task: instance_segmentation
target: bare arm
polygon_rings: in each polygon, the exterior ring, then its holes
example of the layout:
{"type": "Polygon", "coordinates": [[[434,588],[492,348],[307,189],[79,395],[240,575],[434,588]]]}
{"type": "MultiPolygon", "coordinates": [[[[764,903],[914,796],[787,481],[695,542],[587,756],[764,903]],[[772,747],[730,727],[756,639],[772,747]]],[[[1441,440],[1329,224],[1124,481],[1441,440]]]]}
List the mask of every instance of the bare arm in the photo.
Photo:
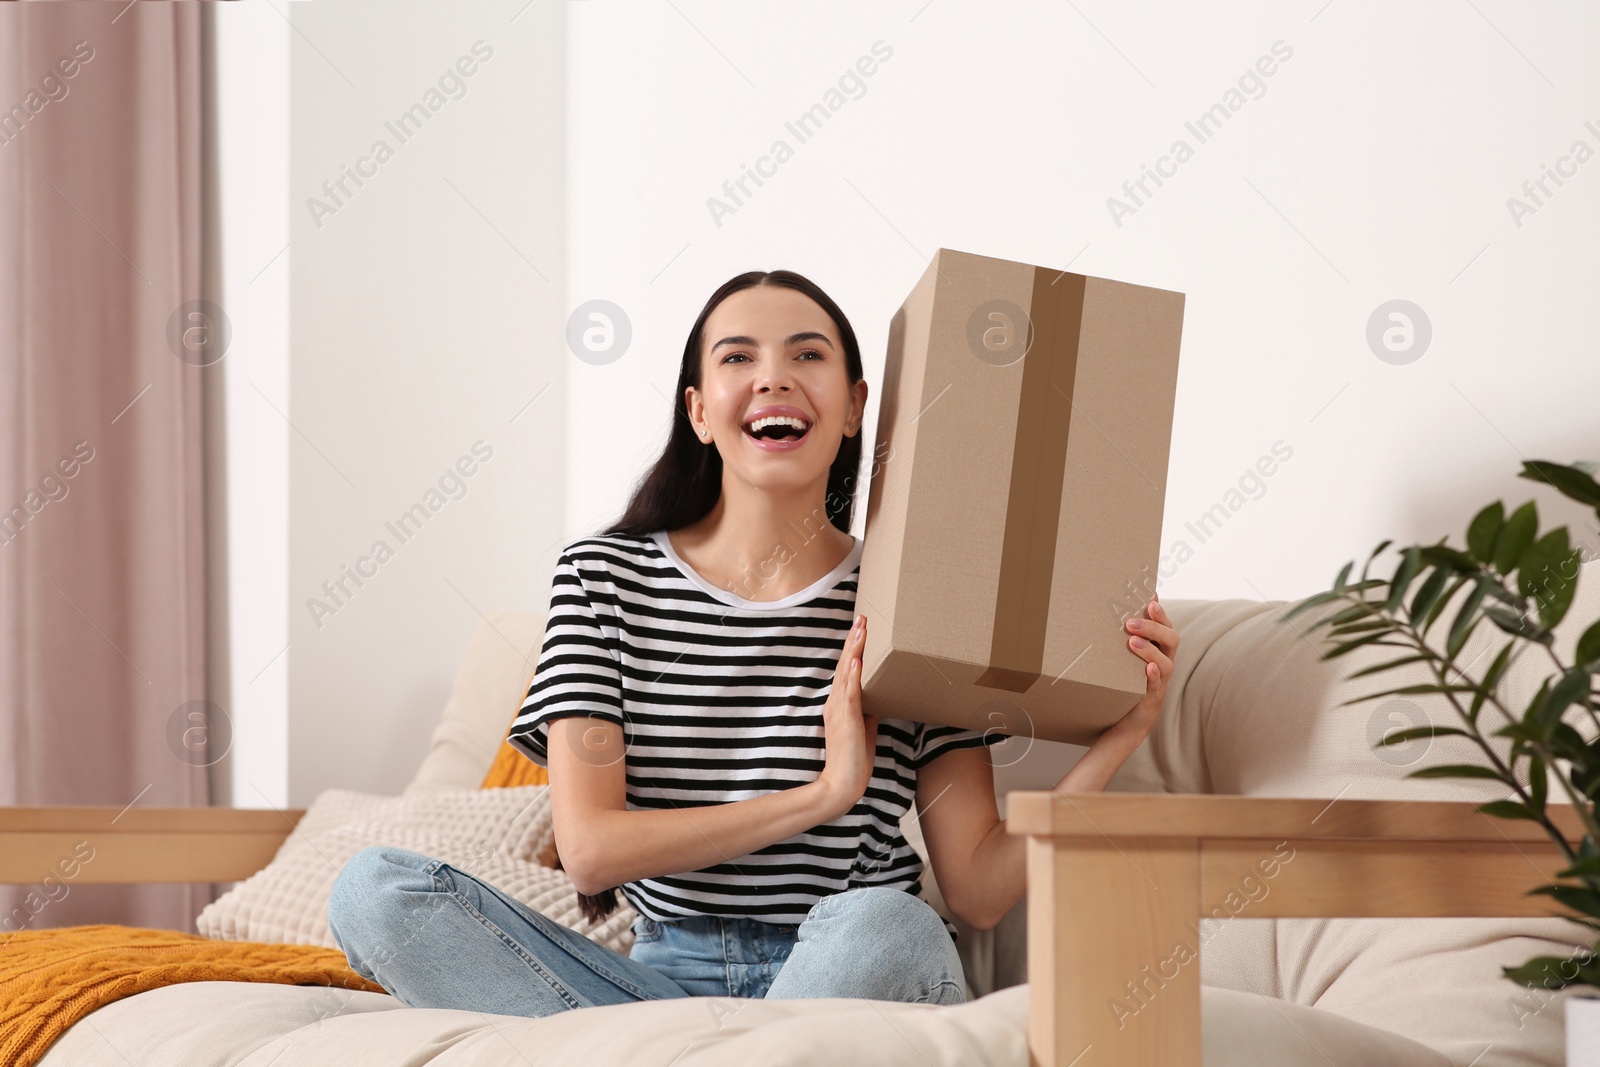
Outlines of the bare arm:
{"type": "MultiPolygon", "coordinates": [[[[924,837],[935,878],[950,910],[974,928],[984,931],[997,925],[1026,892],[1026,837],[1007,834],[995,804],[992,762],[986,749],[957,749],[936,757],[919,772],[916,799],[924,837]]],[[[1124,622],[1134,636],[1129,648],[1146,662],[1147,695],[1119,721],[1099,735],[1078,761],[1053,788],[1060,792],[1102,792],[1118,770],[1148,736],[1163,706],[1179,639],[1164,608],[1153,599],[1142,616],[1124,622]]]]}
{"type": "Polygon", "coordinates": [[[623,728],[605,719],[571,716],[549,723],[548,757],[554,829],[562,865],[579,892],[590,896],[625,882],[700,869],[737,858],[837,817],[854,805],[854,800],[840,809],[836,795],[822,779],[746,800],[700,807],[627,811],[623,728]]]}
{"type": "MultiPolygon", "coordinates": [[[[995,802],[992,764],[988,748],[955,749],[933,759],[918,775],[917,802],[924,838],[940,891],[953,914],[977,930],[993,928],[1022,897],[1026,889],[1026,837],[1007,834],[995,802]]],[[[1063,792],[1100,792],[1144,737],[1144,733],[1120,728],[1120,723],[1105,732],[1053,788],[1063,792]]]]}

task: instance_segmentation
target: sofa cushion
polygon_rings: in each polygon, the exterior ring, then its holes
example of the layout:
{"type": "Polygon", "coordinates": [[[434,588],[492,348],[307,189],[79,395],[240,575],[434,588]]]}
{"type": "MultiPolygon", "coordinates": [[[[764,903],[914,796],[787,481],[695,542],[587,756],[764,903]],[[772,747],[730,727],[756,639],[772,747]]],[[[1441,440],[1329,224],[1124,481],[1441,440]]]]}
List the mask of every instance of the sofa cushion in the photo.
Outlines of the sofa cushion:
{"type": "Polygon", "coordinates": [[[335,989],[200,981],[167,987],[111,1003],[67,1031],[40,1062],[39,1067],[61,1067],[106,1062],[108,1045],[122,1053],[115,1063],[213,1065],[217,1067],[310,1067],[331,1064],[424,1067],[504,1067],[527,1064],[666,1065],[677,1067],[858,1064],[886,1067],[1024,1067],[1026,1063],[1026,990],[1008,991],[986,1001],[947,1006],[830,998],[780,1000],[690,997],[583,1008],[539,1019],[460,1010],[407,1008],[391,995],[335,989]]]}
{"type": "MultiPolygon", "coordinates": [[[[885,1067],[1026,1067],[1028,986],[1013,987],[962,1005],[942,1006],[840,999],[778,1000],[697,997],[579,1009],[537,1019],[450,1010],[406,1008],[392,996],[339,989],[199,981],[164,987],[111,1003],[61,1036],[38,1067],[64,1067],[103,1062],[108,1044],[130,1063],[214,1064],[218,1067],[298,1067],[331,1063],[406,1064],[416,1067],[504,1067],[507,1063],[670,1064],[676,1067],[807,1067],[819,1063],[885,1067]]],[[[1226,990],[1205,988],[1201,991],[1204,1067],[1327,1067],[1328,1063],[1415,1067],[1450,1067],[1450,1060],[1415,1042],[1324,1012],[1226,990]]]]}
{"type": "Polygon", "coordinates": [[[479,787],[484,781],[526,691],[542,643],[544,616],[505,610],[489,616],[480,623],[464,653],[450,697],[430,739],[430,748],[403,794],[408,796],[479,787]]]}
{"type": "Polygon", "coordinates": [[[625,955],[632,946],[631,924],[638,914],[625,902],[600,924],[590,924],[578,910],[576,892],[567,874],[536,862],[554,836],[548,785],[486,790],[471,789],[395,798],[330,789],[319,796],[267,866],[203,909],[195,922],[199,933],[210,938],[338,946],[327,925],[327,907],[334,880],[354,853],[371,845],[394,845],[445,861],[494,885],[519,901],[625,955]]]}

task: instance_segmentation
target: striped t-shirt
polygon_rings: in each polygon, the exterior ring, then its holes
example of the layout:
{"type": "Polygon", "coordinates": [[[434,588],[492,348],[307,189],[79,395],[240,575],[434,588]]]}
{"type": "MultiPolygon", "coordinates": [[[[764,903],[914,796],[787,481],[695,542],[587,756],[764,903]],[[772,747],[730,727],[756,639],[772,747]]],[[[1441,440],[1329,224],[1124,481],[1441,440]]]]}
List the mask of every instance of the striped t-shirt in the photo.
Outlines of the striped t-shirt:
{"type": "MultiPolygon", "coordinates": [[[[815,780],[825,765],[824,707],[854,614],[862,541],[827,575],[805,589],[777,601],[755,602],[712,584],[679,559],[664,531],[648,536],[609,534],[583,538],[568,545],[557,561],[543,644],[532,684],[508,738],[538,765],[547,767],[548,723],[563,716],[590,715],[616,722],[624,728],[627,810],[707,806],[752,798],[815,780]]],[[[698,915],[748,917],[771,923],[799,924],[822,896],[864,886],[896,886],[924,899],[921,858],[905,839],[897,823],[914,803],[917,771],[944,751],[1001,742],[1005,734],[886,718],[879,720],[874,771],[862,799],[847,814],[747,854],[698,870],[626,882],[619,888],[636,911],[660,922],[698,915]]]]}

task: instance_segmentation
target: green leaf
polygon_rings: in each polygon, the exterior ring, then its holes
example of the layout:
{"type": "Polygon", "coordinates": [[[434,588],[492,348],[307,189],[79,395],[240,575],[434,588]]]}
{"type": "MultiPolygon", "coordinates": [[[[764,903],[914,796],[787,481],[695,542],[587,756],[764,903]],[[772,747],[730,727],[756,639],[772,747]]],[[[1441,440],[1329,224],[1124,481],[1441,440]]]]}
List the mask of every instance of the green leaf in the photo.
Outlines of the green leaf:
{"type": "Polygon", "coordinates": [[[1518,611],[1523,610],[1525,603],[1524,599],[1505,589],[1500,581],[1486,578],[1483,583],[1486,592],[1489,596],[1511,608],[1518,611]]]}
{"type": "Polygon", "coordinates": [[[1546,461],[1525,461],[1519,477],[1552,485],[1565,496],[1588,506],[1600,507],[1600,485],[1588,470],[1575,466],[1566,466],[1546,461]]]}
{"type": "Polygon", "coordinates": [[[1497,603],[1486,603],[1483,608],[1484,613],[1502,631],[1513,635],[1532,638],[1539,628],[1537,623],[1527,618],[1520,612],[1507,607],[1503,604],[1497,603]]]}
{"type": "Polygon", "coordinates": [[[1537,511],[1533,501],[1528,501],[1511,514],[1502,528],[1495,542],[1492,554],[1494,568],[1503,575],[1509,575],[1532,542],[1537,531],[1537,511]]]}
{"type": "Polygon", "coordinates": [[[1523,716],[1524,721],[1532,721],[1538,718],[1536,714],[1547,698],[1554,676],[1549,676],[1543,679],[1539,689],[1529,702],[1523,716]]]}
{"type": "Polygon", "coordinates": [[[1581,972],[1574,973],[1574,961],[1565,957],[1543,956],[1533,958],[1518,967],[1502,967],[1503,975],[1514,982],[1530,988],[1548,991],[1559,990],[1569,985],[1582,983],[1581,972]]]}
{"type": "Polygon", "coordinates": [[[1477,561],[1487,564],[1492,562],[1495,541],[1504,523],[1504,504],[1498,500],[1484,508],[1474,517],[1469,525],[1466,535],[1468,550],[1477,561]]]}
{"type": "Polygon", "coordinates": [[[1420,618],[1426,614],[1438,597],[1451,573],[1450,569],[1443,565],[1435,564],[1429,576],[1419,588],[1410,605],[1409,618],[1414,627],[1420,618]]]}
{"type": "Polygon", "coordinates": [[[1468,572],[1477,571],[1478,563],[1468,554],[1446,545],[1442,541],[1437,544],[1424,547],[1422,551],[1422,559],[1427,563],[1445,566],[1455,571],[1468,572]]]}
{"type": "Polygon", "coordinates": [[[1536,815],[1525,805],[1519,802],[1507,800],[1499,800],[1478,805],[1476,810],[1487,815],[1507,819],[1523,819],[1533,821],[1538,821],[1536,815]]]}
{"type": "Polygon", "coordinates": [[[1552,896],[1571,909],[1585,915],[1600,918],[1600,895],[1593,890],[1585,887],[1562,885],[1543,885],[1530,890],[1530,894],[1537,893],[1552,896]]]}
{"type": "Polygon", "coordinates": [[[1517,633],[1523,628],[1525,621],[1522,616],[1502,603],[1497,602],[1484,604],[1484,613],[1503,625],[1502,627],[1513,633],[1517,633]]]}
{"type": "Polygon", "coordinates": [[[1453,660],[1465,643],[1478,619],[1477,610],[1485,595],[1484,584],[1487,579],[1480,578],[1478,584],[1465,600],[1456,615],[1451,627],[1446,645],[1447,659],[1453,660]]]}
{"type": "Polygon", "coordinates": [[[1573,703],[1587,698],[1591,688],[1591,676],[1587,670],[1573,668],[1565,671],[1558,682],[1549,691],[1544,701],[1533,712],[1540,722],[1553,731],[1555,723],[1560,721],[1564,710],[1573,703]]]}
{"type": "Polygon", "coordinates": [[[1575,657],[1577,665],[1591,668],[1600,663],[1600,620],[1586,630],[1577,642],[1575,657]]]}
{"type": "Polygon", "coordinates": [[[1367,574],[1371,564],[1382,551],[1392,543],[1390,539],[1385,539],[1378,544],[1373,550],[1364,564],[1360,579],[1361,584],[1364,585],[1367,581],[1367,574]]]}
{"type": "Polygon", "coordinates": [[[1473,736],[1466,731],[1457,727],[1426,725],[1404,729],[1383,735],[1378,742],[1379,745],[1398,745],[1414,739],[1431,738],[1438,736],[1473,736]]]}
{"type": "Polygon", "coordinates": [[[1575,861],[1573,865],[1556,873],[1558,878],[1600,877],[1600,856],[1588,856],[1575,861]]]}
{"type": "Polygon", "coordinates": [[[1388,583],[1383,579],[1374,577],[1361,579],[1352,583],[1347,583],[1345,593],[1348,598],[1350,594],[1359,593],[1364,594],[1366,590],[1376,587],[1385,587],[1388,583]]]}
{"type": "Polygon", "coordinates": [[[1323,620],[1325,624],[1337,626],[1374,615],[1377,611],[1373,606],[1363,603],[1359,603],[1346,608],[1323,620]]]}
{"type": "Polygon", "coordinates": [[[1341,598],[1342,594],[1329,591],[1310,595],[1294,603],[1281,617],[1284,621],[1308,609],[1341,598]]]}
{"type": "Polygon", "coordinates": [[[1357,697],[1342,702],[1339,706],[1345,706],[1386,696],[1428,693],[1473,692],[1475,687],[1467,685],[1442,685],[1434,683],[1412,685],[1357,697]]]}
{"type": "Polygon", "coordinates": [[[1323,660],[1329,660],[1345,654],[1357,648],[1370,644],[1378,644],[1393,647],[1410,647],[1400,642],[1387,642],[1380,639],[1389,636],[1389,630],[1368,634],[1337,645],[1323,653],[1319,658],[1323,660]]]}
{"type": "Polygon", "coordinates": [[[1353,566],[1353,560],[1346,563],[1343,568],[1339,571],[1334,583],[1333,590],[1335,594],[1341,594],[1344,592],[1347,579],[1353,566]]]}
{"type": "Polygon", "coordinates": [[[1553,733],[1537,713],[1548,697],[1552,678],[1547,677],[1542,682],[1523,715],[1520,725],[1526,732],[1536,740],[1542,740],[1553,733]]]}
{"type": "Polygon", "coordinates": [[[1429,610],[1422,627],[1421,631],[1424,637],[1428,630],[1450,602],[1459,588],[1471,578],[1471,574],[1459,574],[1452,581],[1447,589],[1429,610]]]}
{"type": "Polygon", "coordinates": [[[1578,761],[1587,766],[1589,753],[1585,741],[1571,725],[1565,722],[1557,723],[1552,733],[1550,743],[1552,754],[1559,759],[1566,759],[1570,761],[1578,761]]]}
{"type": "Polygon", "coordinates": [[[1475,724],[1479,713],[1488,696],[1494,692],[1509,662],[1511,652],[1515,642],[1507,642],[1495,659],[1483,678],[1470,706],[1468,717],[1475,724]]]}
{"type": "Polygon", "coordinates": [[[1425,767],[1411,772],[1405,777],[1424,778],[1456,777],[1504,781],[1501,775],[1492,768],[1469,764],[1448,764],[1425,767]]]}
{"type": "Polygon", "coordinates": [[[1491,736],[1512,738],[1529,742],[1541,742],[1544,738],[1544,734],[1536,729],[1533,724],[1522,721],[1511,721],[1492,731],[1491,736]]]}
{"type": "Polygon", "coordinates": [[[1576,592],[1576,581],[1582,558],[1577,551],[1570,551],[1558,566],[1558,570],[1563,576],[1559,585],[1552,590],[1550,598],[1539,604],[1539,614],[1540,620],[1546,628],[1552,629],[1557,626],[1570,608],[1576,592]]]}
{"type": "Polygon", "coordinates": [[[1539,617],[1546,627],[1553,628],[1565,614],[1575,589],[1578,565],[1576,555],[1570,549],[1566,527],[1557,527],[1531,545],[1520,560],[1518,568],[1519,589],[1525,597],[1532,597],[1537,603],[1539,617]]]}
{"type": "Polygon", "coordinates": [[[1600,791],[1600,767],[1590,763],[1574,763],[1570,770],[1569,777],[1575,789],[1593,800],[1600,791]]]}
{"type": "Polygon", "coordinates": [[[1367,667],[1349,674],[1346,678],[1353,679],[1378,673],[1398,667],[1417,662],[1426,662],[1429,657],[1425,655],[1413,655],[1407,657],[1403,657],[1380,664],[1367,667]]]}
{"type": "Polygon", "coordinates": [[[1396,612],[1409,588],[1419,571],[1421,565],[1420,548],[1415,545],[1404,550],[1401,561],[1390,583],[1390,592],[1383,609],[1391,615],[1396,612]]]}
{"type": "Polygon", "coordinates": [[[1337,636],[1346,636],[1382,630],[1395,632],[1398,628],[1392,620],[1381,619],[1348,623],[1330,628],[1328,632],[1330,637],[1337,636]]]}
{"type": "Polygon", "coordinates": [[[1518,564],[1518,588],[1524,597],[1535,598],[1540,591],[1540,583],[1546,577],[1545,571],[1554,564],[1556,557],[1566,548],[1564,539],[1555,529],[1529,546],[1518,564]]]}

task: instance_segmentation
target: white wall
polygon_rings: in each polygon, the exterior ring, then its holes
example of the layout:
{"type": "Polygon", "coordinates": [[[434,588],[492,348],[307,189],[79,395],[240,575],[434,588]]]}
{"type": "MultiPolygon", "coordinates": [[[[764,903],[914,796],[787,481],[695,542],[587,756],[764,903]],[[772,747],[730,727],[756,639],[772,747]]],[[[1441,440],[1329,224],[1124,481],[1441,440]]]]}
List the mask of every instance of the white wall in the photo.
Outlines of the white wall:
{"type": "Polygon", "coordinates": [[[1593,9],[1486,2],[1166,5],[928,2],[786,8],[693,1],[388,5],[326,0],[293,6],[292,248],[290,797],[304,803],[323,785],[397,790],[415,767],[479,610],[543,608],[555,546],[612,519],[666,436],[678,356],[693,318],[713,287],[744,269],[786,267],[811,275],[852,315],[872,387],[880,384],[888,320],[939,245],[1183,291],[1188,297],[1162,546],[1194,557],[1162,574],[1163,597],[1295,597],[1326,586],[1341,564],[1384,540],[1456,539],[1478,505],[1537,498],[1546,521],[1580,516],[1555,494],[1516,477],[1522,458],[1600,458],[1600,431],[1592,414],[1600,365],[1592,356],[1600,162],[1583,165],[1518,225],[1506,202],[1581,139],[1600,150],[1599,79],[1586,53],[1600,26],[1593,9]],[[495,460],[320,629],[304,606],[479,437],[495,443],[495,460]],[[480,36],[497,50],[481,72],[319,229],[304,204],[480,36]],[[592,298],[616,302],[632,320],[631,349],[604,367],[574,359],[561,337],[567,313],[592,298]],[[1366,340],[1368,318],[1395,298],[1421,306],[1434,334],[1423,356],[1400,366],[1379,359],[1366,340]],[[893,52],[806,144],[785,129],[879,43],[893,52]],[[719,226],[706,205],[782,137],[795,153],[719,226]],[[1204,144],[1188,128],[1279,43],[1280,59],[1204,144]],[[1123,191],[1182,137],[1194,153],[1137,203],[1123,191]],[[1257,487],[1240,479],[1280,441],[1293,455],[1257,487]],[[1185,525],[1231,499],[1234,513],[1204,544],[1185,525]],[[1110,197],[1137,209],[1114,219],[1110,197]]]}
{"type": "Polygon", "coordinates": [[[571,412],[609,411],[646,432],[615,435],[612,422],[573,418],[568,451],[569,516],[578,524],[602,522],[619,508],[630,478],[663,442],[679,351],[694,316],[714,286],[744,269],[787,267],[814,277],[853,318],[872,386],[880,383],[889,318],[940,245],[1186,292],[1187,300],[1162,548],[1187,540],[1194,557],[1161,575],[1165,596],[1287,598],[1329,586],[1340,565],[1386,539],[1461,538],[1473,510],[1501,495],[1511,507],[1531,497],[1568,520],[1580,514],[1552,491],[1517,478],[1521,458],[1600,459],[1596,283],[1600,160],[1586,165],[1519,227],[1505,201],[1580,138],[1600,150],[1600,80],[1587,48],[1600,34],[1600,12],[1572,5],[1335,2],[1129,5],[910,1],[886,5],[815,4],[799,19],[755,5],[589,3],[571,6],[570,303],[603,295],[632,316],[633,350],[612,366],[573,368],[571,412]],[[1433,324],[1431,347],[1408,366],[1380,362],[1364,338],[1369,315],[1396,297],[1419,304],[1433,324]],[[894,53],[806,144],[784,130],[880,40],[894,53]],[[1203,544],[1184,527],[1212,506],[1280,439],[1293,455],[1203,544]],[[1204,144],[1185,129],[1280,41],[1290,55],[1204,144]],[[719,227],[705,203],[782,137],[795,154],[719,227]],[[1106,204],[1181,137],[1195,152],[1119,226],[1106,204]]]}
{"type": "Polygon", "coordinates": [[[329,0],[291,6],[291,332],[289,801],[303,805],[329,785],[394,794],[410,780],[445,703],[457,661],[484,614],[504,609],[543,610],[548,589],[538,550],[559,538],[566,452],[563,386],[563,4],[521,2],[457,4],[329,0]],[[388,126],[415,104],[429,111],[425,123],[402,136],[388,126]],[[427,519],[403,536],[390,527],[417,504],[427,519]],[[347,168],[368,175],[330,193],[347,168]]]}
{"type": "Polygon", "coordinates": [[[223,270],[223,305],[232,329],[232,341],[219,366],[225,385],[229,693],[225,710],[232,727],[231,748],[218,767],[219,802],[245,808],[287,804],[288,760],[287,692],[289,627],[288,540],[289,468],[289,342],[288,333],[289,249],[289,25],[268,3],[215,4],[217,64],[217,125],[223,270]]]}

